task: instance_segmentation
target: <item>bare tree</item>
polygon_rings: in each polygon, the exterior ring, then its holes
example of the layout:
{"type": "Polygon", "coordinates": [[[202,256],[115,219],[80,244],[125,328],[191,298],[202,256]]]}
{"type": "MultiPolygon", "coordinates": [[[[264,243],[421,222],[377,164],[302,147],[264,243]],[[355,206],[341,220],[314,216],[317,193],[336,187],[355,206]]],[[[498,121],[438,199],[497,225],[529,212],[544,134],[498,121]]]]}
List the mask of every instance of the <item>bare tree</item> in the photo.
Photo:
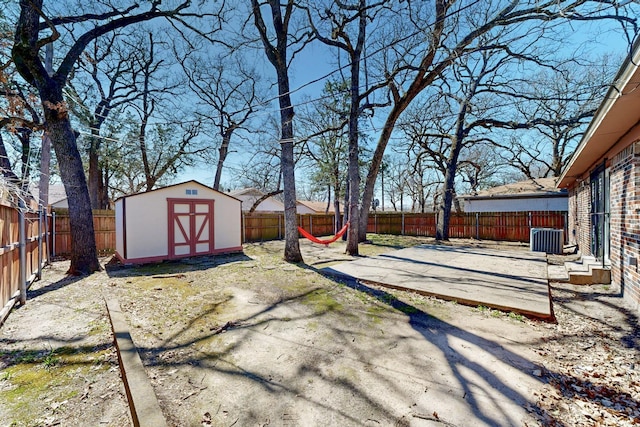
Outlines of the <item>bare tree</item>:
{"type": "MultiPolygon", "coordinates": [[[[21,80],[15,68],[11,62],[0,63],[0,173],[7,181],[23,191],[28,189],[31,170],[38,158],[34,155],[37,150],[33,143],[33,133],[42,130],[42,111],[38,108],[35,91],[21,80]],[[17,152],[13,164],[9,153],[17,152]],[[9,151],[5,144],[9,144],[9,151]]],[[[6,58],[10,57],[11,40],[13,33],[6,16],[0,11],[0,57],[6,58]]]]}
{"type": "Polygon", "coordinates": [[[110,160],[103,155],[103,140],[102,129],[113,111],[121,110],[143,95],[137,88],[139,77],[142,71],[140,62],[136,60],[146,48],[146,43],[123,42],[122,37],[140,39],[140,35],[130,34],[122,34],[114,32],[92,41],[85,52],[76,63],[76,68],[69,83],[68,95],[69,104],[74,114],[88,129],[87,143],[88,173],[87,180],[92,209],[107,209],[109,205],[108,180],[109,171],[105,169],[110,160]]]}
{"type": "Polygon", "coordinates": [[[322,101],[315,103],[298,116],[302,131],[306,136],[304,153],[313,161],[311,177],[315,185],[327,190],[327,211],[332,200],[335,214],[335,227],[337,231],[342,227],[340,203],[340,197],[344,195],[344,182],[346,178],[345,167],[347,163],[348,141],[348,134],[346,128],[349,109],[349,94],[347,82],[338,82],[330,81],[325,84],[322,101]]]}
{"type": "MultiPolygon", "coordinates": [[[[500,101],[511,84],[511,79],[507,77],[510,64],[514,61],[513,54],[499,49],[484,49],[478,52],[469,54],[448,68],[432,98],[428,98],[423,104],[424,108],[413,111],[412,118],[405,127],[413,142],[419,145],[423,151],[432,161],[444,178],[439,199],[436,239],[448,240],[449,219],[451,210],[456,197],[456,179],[459,175],[459,169],[464,165],[471,174],[471,181],[475,186],[475,176],[479,176],[480,161],[473,163],[473,156],[469,155],[469,148],[477,148],[492,141],[488,132],[487,119],[492,120],[500,111],[500,101]],[[431,117],[429,121],[420,120],[419,117],[431,117]],[[465,149],[468,155],[465,160],[465,149]]],[[[527,58],[519,56],[520,61],[527,58]]],[[[431,86],[432,93],[436,86],[431,86]]]]}
{"type": "Polygon", "coordinates": [[[284,259],[289,262],[299,262],[303,260],[299,245],[296,215],[296,204],[294,150],[294,138],[293,121],[294,111],[290,96],[289,65],[290,61],[298,50],[294,50],[290,58],[288,51],[291,44],[302,43],[296,49],[302,49],[310,39],[309,34],[303,33],[298,33],[290,27],[295,7],[293,0],[287,0],[282,6],[279,0],[268,0],[262,3],[257,0],[251,0],[253,18],[267,57],[276,71],[280,112],[281,132],[281,169],[284,186],[283,190],[285,213],[285,242],[284,259]],[[271,33],[268,29],[263,16],[262,5],[267,6],[271,17],[271,33]]]}
{"type": "Polygon", "coordinates": [[[115,30],[157,18],[175,19],[179,22],[202,15],[188,11],[191,2],[185,1],[165,9],[159,1],[152,1],[144,11],[136,2],[126,5],[121,2],[111,4],[101,3],[97,13],[81,13],[67,16],[49,15],[43,7],[43,0],[20,0],[20,16],[17,21],[12,52],[12,58],[17,70],[27,83],[36,88],[44,112],[45,128],[49,135],[58,161],[60,174],[68,197],[72,246],[70,273],[89,273],[100,269],[95,242],[90,200],[81,157],[76,142],[76,137],[71,125],[68,106],[64,99],[63,91],[79,58],[92,41],[115,30]],[[46,44],[59,40],[62,31],[76,32],[77,36],[71,46],[64,51],[52,76],[47,73],[39,52],[46,44]]]}
{"type": "Polygon", "coordinates": [[[469,146],[461,156],[458,166],[458,174],[460,175],[462,183],[466,186],[463,190],[474,194],[483,189],[494,186],[505,184],[509,176],[509,173],[504,173],[505,169],[510,170],[509,164],[501,160],[496,151],[490,144],[480,144],[469,146]]]}
{"type": "Polygon", "coordinates": [[[201,130],[200,120],[184,120],[175,114],[181,109],[169,109],[170,113],[161,113],[161,106],[173,105],[171,99],[181,96],[180,88],[184,87],[184,82],[171,72],[174,66],[166,55],[158,55],[159,51],[168,50],[163,41],[157,41],[151,32],[146,35],[148,41],[139,43],[145,48],[139,51],[136,60],[140,76],[136,90],[140,95],[130,103],[136,119],[136,129],[130,133],[130,138],[136,139],[138,147],[138,155],[141,161],[143,174],[145,181],[145,191],[151,191],[166,174],[175,173],[185,164],[190,163],[190,157],[205,150],[196,143],[201,130]],[[153,122],[156,117],[161,118],[167,122],[153,122]]]}
{"type": "MultiPolygon", "coordinates": [[[[384,122],[368,172],[360,212],[360,240],[365,240],[368,211],[373,195],[374,188],[382,158],[397,122],[404,111],[425,89],[429,87],[453,64],[470,53],[490,48],[502,47],[507,50],[515,44],[523,47],[524,51],[533,47],[539,38],[549,45],[556,46],[547,38],[547,31],[562,22],[594,21],[601,19],[615,20],[630,27],[634,34],[636,26],[631,1],[620,5],[587,0],[549,0],[533,3],[492,1],[467,3],[460,0],[438,0],[432,3],[412,2],[405,9],[405,19],[399,21],[406,27],[411,26],[411,33],[407,34],[391,49],[387,49],[381,63],[386,70],[393,104],[384,122]],[[502,29],[509,30],[498,38],[502,29]]],[[[445,195],[446,200],[452,195],[445,195]]]]}
{"type": "Polygon", "coordinates": [[[246,127],[255,110],[256,106],[262,102],[258,94],[259,77],[257,71],[247,66],[242,59],[229,57],[233,52],[226,52],[212,58],[207,58],[200,55],[190,55],[181,62],[188,78],[189,85],[202,104],[198,115],[212,124],[216,131],[219,141],[218,151],[213,188],[219,191],[224,164],[228,156],[232,137],[246,127]]]}
{"type": "Polygon", "coordinates": [[[42,129],[41,114],[33,103],[32,94],[16,80],[5,74],[4,78],[0,78],[0,91],[3,101],[0,105],[0,174],[26,192],[28,189],[32,167],[36,165],[38,158],[34,155],[37,151],[32,142],[34,132],[42,129]],[[17,174],[12,164],[2,135],[4,131],[18,140],[16,149],[19,155],[16,163],[20,165],[20,169],[17,174]]]}
{"type": "MultiPolygon", "coordinates": [[[[539,72],[522,85],[514,96],[517,100],[515,106],[519,114],[519,118],[502,123],[498,120],[487,123],[487,126],[499,127],[515,130],[532,130],[528,132],[519,132],[515,135],[509,135],[506,145],[496,138],[495,145],[501,149],[501,156],[508,162],[512,164],[530,179],[551,176],[558,177],[569,160],[572,153],[588,123],[595,113],[600,99],[605,93],[607,86],[612,77],[612,70],[608,70],[600,64],[595,63],[579,65],[572,63],[559,69],[539,72]]],[[[606,64],[606,58],[602,62],[606,64]]]]}
{"type": "MultiPolygon", "coordinates": [[[[364,90],[361,80],[362,57],[367,37],[367,24],[375,19],[376,12],[387,2],[381,1],[368,4],[367,0],[358,0],[351,3],[339,1],[330,2],[330,6],[316,12],[318,19],[314,18],[311,13],[311,9],[307,8],[309,22],[316,38],[326,45],[335,47],[346,53],[349,63],[350,102],[348,119],[349,123],[348,179],[349,183],[348,204],[345,208],[350,223],[347,240],[346,253],[353,255],[358,255],[358,230],[363,227],[366,231],[366,217],[364,224],[360,225],[360,161],[359,124],[363,112],[380,105],[369,102],[369,96],[385,84],[365,85],[364,90]],[[323,22],[329,23],[325,35],[318,25],[323,22]]],[[[371,199],[366,208],[368,212],[371,199]]]]}

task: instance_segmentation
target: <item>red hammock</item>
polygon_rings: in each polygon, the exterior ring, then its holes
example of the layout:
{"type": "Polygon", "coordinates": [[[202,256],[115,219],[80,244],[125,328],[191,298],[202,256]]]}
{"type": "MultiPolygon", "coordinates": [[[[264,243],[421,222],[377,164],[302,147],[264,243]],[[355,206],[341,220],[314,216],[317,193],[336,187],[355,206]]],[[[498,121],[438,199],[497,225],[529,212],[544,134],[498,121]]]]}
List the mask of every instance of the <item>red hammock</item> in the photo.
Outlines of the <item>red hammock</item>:
{"type": "Polygon", "coordinates": [[[305,237],[311,241],[318,244],[322,244],[326,246],[338,240],[346,231],[349,225],[348,221],[338,232],[335,236],[329,239],[323,240],[317,238],[305,230],[301,227],[298,227],[298,231],[305,237]]]}

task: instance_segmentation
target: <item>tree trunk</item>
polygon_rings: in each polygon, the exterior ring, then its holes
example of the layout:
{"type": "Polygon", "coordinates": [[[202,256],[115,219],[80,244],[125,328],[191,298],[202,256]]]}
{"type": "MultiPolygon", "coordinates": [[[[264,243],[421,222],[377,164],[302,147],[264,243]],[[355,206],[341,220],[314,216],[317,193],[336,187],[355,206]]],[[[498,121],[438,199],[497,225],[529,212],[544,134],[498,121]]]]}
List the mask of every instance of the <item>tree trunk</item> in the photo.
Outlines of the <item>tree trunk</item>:
{"type": "Polygon", "coordinates": [[[342,221],[340,209],[340,203],[338,199],[334,197],[334,227],[336,234],[342,227],[342,221]]]}
{"type": "MultiPolygon", "coordinates": [[[[455,178],[458,162],[460,152],[462,148],[462,142],[464,139],[462,125],[459,125],[456,139],[452,141],[449,158],[447,161],[444,182],[442,201],[438,208],[438,220],[436,230],[436,240],[449,240],[449,226],[451,209],[454,195],[455,195],[455,178]]],[[[463,123],[464,113],[460,117],[459,123],[463,123]]]]}
{"type": "Polygon", "coordinates": [[[51,152],[51,139],[45,132],[42,137],[41,161],[39,183],[39,203],[46,208],[49,206],[49,198],[48,194],[49,192],[50,174],[51,152]]]}
{"type": "Polygon", "coordinates": [[[453,187],[455,176],[455,165],[452,169],[451,163],[448,163],[445,178],[445,182],[443,190],[442,201],[438,207],[438,218],[436,230],[436,240],[449,240],[449,228],[451,208],[453,199],[453,187]]]}
{"type": "Polygon", "coordinates": [[[336,232],[341,229],[343,224],[341,215],[340,210],[340,192],[341,186],[339,180],[340,176],[339,171],[339,167],[336,161],[334,161],[333,172],[332,181],[333,179],[334,197],[333,201],[335,218],[334,221],[334,227],[336,232]]]}
{"type": "MultiPolygon", "coordinates": [[[[348,208],[349,204],[350,183],[348,178],[347,176],[345,187],[344,209],[344,219],[343,223],[345,224],[349,221],[349,217],[350,213],[348,208]]],[[[342,241],[346,241],[348,236],[348,233],[344,233],[342,237],[342,241]]]]}
{"type": "Polygon", "coordinates": [[[96,135],[92,135],[90,138],[88,154],[89,167],[88,172],[88,189],[92,209],[105,209],[101,205],[101,180],[102,176],[99,164],[99,156],[98,151],[100,145],[96,135]]]}
{"type": "Polygon", "coordinates": [[[101,269],[98,261],[90,199],[81,157],[76,144],[76,138],[71,126],[66,108],[60,91],[59,95],[50,99],[43,98],[43,102],[46,121],[46,129],[51,139],[58,163],[60,175],[62,179],[68,199],[71,242],[71,263],[68,273],[73,274],[87,274],[101,269]]]}
{"type": "MultiPolygon", "coordinates": [[[[359,208],[358,210],[360,180],[359,169],[359,146],[358,148],[357,124],[351,125],[350,124],[349,135],[349,155],[348,178],[349,183],[348,204],[344,209],[349,212],[349,219],[350,223],[347,240],[346,253],[354,256],[359,255],[358,241],[359,217],[359,208]]],[[[354,121],[357,123],[357,115],[354,121]]]]}
{"type": "Polygon", "coordinates": [[[286,4],[286,12],[284,20],[281,11],[281,2],[274,0],[269,0],[272,20],[276,36],[276,46],[271,45],[260,9],[260,3],[256,0],[252,0],[251,5],[256,27],[260,33],[260,37],[265,48],[266,55],[276,71],[278,84],[281,127],[281,172],[283,183],[285,235],[285,242],[284,259],[289,262],[303,262],[299,246],[299,238],[297,228],[295,177],[294,145],[293,120],[294,112],[290,96],[287,53],[288,39],[288,26],[290,14],[293,9],[293,1],[289,0],[286,4]]]}
{"type": "MultiPolygon", "coordinates": [[[[362,241],[366,240],[366,224],[360,226],[360,211],[359,207],[360,193],[359,146],[359,132],[358,128],[360,115],[360,68],[361,54],[364,47],[366,31],[366,1],[360,0],[358,5],[359,11],[359,30],[356,46],[350,53],[350,97],[349,130],[348,174],[349,186],[349,205],[344,207],[349,213],[350,227],[349,225],[346,253],[350,255],[359,255],[358,243],[361,228],[365,229],[362,241]]],[[[368,211],[368,206],[363,203],[362,209],[368,211]]]]}
{"type": "Polygon", "coordinates": [[[3,138],[0,132],[0,174],[6,178],[9,181],[17,185],[20,181],[20,179],[14,172],[7,153],[3,138]]]}
{"type": "Polygon", "coordinates": [[[31,147],[30,143],[30,139],[31,131],[23,128],[17,132],[17,137],[20,142],[21,146],[21,177],[21,190],[28,190],[28,184],[30,176],[30,170],[29,166],[31,147]]]}
{"type": "Polygon", "coordinates": [[[325,210],[325,214],[328,214],[331,204],[331,195],[332,193],[331,188],[332,190],[331,184],[327,184],[327,204],[325,210]]]}
{"type": "Polygon", "coordinates": [[[392,111],[387,118],[378,141],[368,172],[362,199],[362,203],[359,215],[359,223],[358,238],[361,242],[366,240],[366,236],[369,212],[369,208],[373,199],[374,190],[377,176],[383,157],[386,147],[391,136],[392,131],[399,116],[405,109],[397,106],[392,111]]]}
{"type": "Polygon", "coordinates": [[[231,136],[234,129],[230,129],[225,132],[222,136],[222,141],[219,150],[219,156],[217,164],[213,187],[215,190],[219,190],[221,177],[224,163],[228,154],[228,150],[231,136]]]}
{"type": "Polygon", "coordinates": [[[299,245],[299,237],[297,227],[295,176],[294,146],[293,139],[294,135],[293,130],[293,119],[294,113],[289,93],[289,83],[286,66],[278,71],[278,80],[281,117],[282,128],[281,133],[281,161],[283,181],[284,215],[285,231],[285,244],[284,259],[289,262],[302,262],[303,260],[299,245]]]}

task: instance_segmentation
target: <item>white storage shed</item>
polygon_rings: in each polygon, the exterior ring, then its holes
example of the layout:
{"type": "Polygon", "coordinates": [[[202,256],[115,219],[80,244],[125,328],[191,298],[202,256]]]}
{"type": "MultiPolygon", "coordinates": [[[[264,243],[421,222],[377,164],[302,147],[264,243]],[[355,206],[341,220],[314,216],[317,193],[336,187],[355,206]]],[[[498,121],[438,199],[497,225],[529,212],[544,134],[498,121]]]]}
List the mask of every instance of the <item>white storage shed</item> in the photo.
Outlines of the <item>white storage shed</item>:
{"type": "Polygon", "coordinates": [[[121,197],[115,201],[116,237],[116,255],[123,263],[138,263],[153,262],[202,255],[207,255],[242,251],[241,226],[241,201],[193,180],[147,192],[121,197]]]}

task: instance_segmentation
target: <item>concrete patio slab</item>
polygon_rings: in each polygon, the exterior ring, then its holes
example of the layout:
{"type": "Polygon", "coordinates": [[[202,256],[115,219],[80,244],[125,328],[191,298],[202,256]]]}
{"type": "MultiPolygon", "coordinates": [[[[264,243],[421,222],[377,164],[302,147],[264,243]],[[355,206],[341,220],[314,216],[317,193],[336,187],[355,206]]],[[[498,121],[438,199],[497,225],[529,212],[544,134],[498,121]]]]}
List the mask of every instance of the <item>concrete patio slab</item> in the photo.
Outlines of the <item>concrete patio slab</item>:
{"type": "Polygon", "coordinates": [[[374,283],[398,289],[408,290],[470,305],[480,305],[546,319],[552,318],[552,310],[548,284],[546,254],[537,252],[510,251],[473,247],[467,247],[440,245],[420,245],[354,261],[338,264],[321,270],[328,274],[351,277],[361,281],[374,283]]]}

